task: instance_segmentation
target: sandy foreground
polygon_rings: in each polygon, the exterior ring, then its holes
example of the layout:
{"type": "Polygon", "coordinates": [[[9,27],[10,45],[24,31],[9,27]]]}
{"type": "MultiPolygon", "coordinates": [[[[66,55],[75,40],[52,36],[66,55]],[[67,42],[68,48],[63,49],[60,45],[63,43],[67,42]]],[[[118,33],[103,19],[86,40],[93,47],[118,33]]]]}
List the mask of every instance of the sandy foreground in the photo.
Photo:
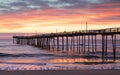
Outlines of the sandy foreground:
{"type": "Polygon", "coordinates": [[[86,70],[88,71],[84,70],[73,70],[61,71],[59,70],[55,71],[57,70],[53,71],[48,70],[50,71],[40,71],[36,70],[38,71],[0,71],[0,75],[120,75],[120,70],[86,70]]]}

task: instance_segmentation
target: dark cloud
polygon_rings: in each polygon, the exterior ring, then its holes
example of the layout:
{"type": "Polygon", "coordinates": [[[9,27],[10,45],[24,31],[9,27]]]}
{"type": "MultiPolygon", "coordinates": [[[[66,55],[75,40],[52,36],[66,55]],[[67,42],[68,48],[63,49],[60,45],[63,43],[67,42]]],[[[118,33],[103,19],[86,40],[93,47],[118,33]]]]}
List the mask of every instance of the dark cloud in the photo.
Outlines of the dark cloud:
{"type": "Polygon", "coordinates": [[[115,2],[120,2],[120,0],[107,0],[112,3],[115,2]]]}
{"type": "Polygon", "coordinates": [[[120,20],[120,15],[118,16],[113,16],[105,18],[104,19],[113,21],[114,20],[120,20]]]}
{"type": "Polygon", "coordinates": [[[28,4],[24,2],[14,2],[9,4],[11,5],[9,6],[17,6],[15,7],[20,6],[27,6],[28,4]]]}
{"type": "Polygon", "coordinates": [[[61,9],[67,9],[65,10],[70,9],[82,9],[80,10],[85,9],[95,9],[99,8],[97,9],[104,8],[115,8],[120,7],[120,0],[16,0],[16,1],[5,3],[7,4],[1,4],[0,7],[0,13],[12,13],[22,11],[36,9],[42,10],[43,9],[48,9],[52,8],[59,9],[63,8],[61,9]],[[107,3],[111,4],[114,3],[114,5],[109,5],[108,7],[107,3]],[[106,5],[101,5],[104,4],[106,5]],[[117,6],[116,4],[117,2],[117,6]]]}
{"type": "Polygon", "coordinates": [[[102,21],[106,21],[111,22],[112,21],[116,21],[120,20],[120,15],[116,15],[118,16],[110,16],[101,18],[93,19],[93,21],[101,22],[102,21]]]}

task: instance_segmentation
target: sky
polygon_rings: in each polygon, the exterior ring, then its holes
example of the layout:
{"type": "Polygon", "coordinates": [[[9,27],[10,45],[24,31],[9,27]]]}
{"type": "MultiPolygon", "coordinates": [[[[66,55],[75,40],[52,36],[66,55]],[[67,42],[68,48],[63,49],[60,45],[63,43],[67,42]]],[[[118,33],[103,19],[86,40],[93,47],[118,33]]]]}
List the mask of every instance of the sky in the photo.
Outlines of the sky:
{"type": "Polygon", "coordinates": [[[116,27],[120,27],[120,0],[0,0],[0,33],[30,33],[28,32],[37,33],[43,33],[58,32],[69,31],[80,30],[84,30],[86,27],[86,21],[88,24],[88,29],[96,29],[107,28],[116,27]]]}

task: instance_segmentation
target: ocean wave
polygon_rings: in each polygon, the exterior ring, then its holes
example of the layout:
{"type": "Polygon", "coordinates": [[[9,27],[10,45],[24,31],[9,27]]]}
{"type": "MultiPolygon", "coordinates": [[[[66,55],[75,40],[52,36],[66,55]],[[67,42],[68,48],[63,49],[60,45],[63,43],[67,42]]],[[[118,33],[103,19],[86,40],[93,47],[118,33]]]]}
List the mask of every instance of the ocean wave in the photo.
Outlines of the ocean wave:
{"type": "Polygon", "coordinates": [[[9,64],[16,64],[29,65],[47,65],[47,63],[26,63],[20,62],[22,63],[12,62],[0,62],[0,63],[9,64]]]}
{"type": "Polygon", "coordinates": [[[33,57],[46,56],[57,56],[54,54],[10,54],[0,53],[0,57],[33,57]]]}

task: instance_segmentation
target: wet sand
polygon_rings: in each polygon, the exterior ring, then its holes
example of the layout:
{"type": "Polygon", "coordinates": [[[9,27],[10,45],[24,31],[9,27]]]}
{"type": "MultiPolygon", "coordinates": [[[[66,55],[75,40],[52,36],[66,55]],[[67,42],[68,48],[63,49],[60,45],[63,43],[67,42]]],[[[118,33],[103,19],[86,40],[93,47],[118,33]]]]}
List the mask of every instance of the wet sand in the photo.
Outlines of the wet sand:
{"type": "Polygon", "coordinates": [[[120,75],[120,70],[64,70],[66,71],[62,70],[49,71],[51,70],[43,71],[36,70],[34,71],[0,71],[0,75],[120,75]]]}

